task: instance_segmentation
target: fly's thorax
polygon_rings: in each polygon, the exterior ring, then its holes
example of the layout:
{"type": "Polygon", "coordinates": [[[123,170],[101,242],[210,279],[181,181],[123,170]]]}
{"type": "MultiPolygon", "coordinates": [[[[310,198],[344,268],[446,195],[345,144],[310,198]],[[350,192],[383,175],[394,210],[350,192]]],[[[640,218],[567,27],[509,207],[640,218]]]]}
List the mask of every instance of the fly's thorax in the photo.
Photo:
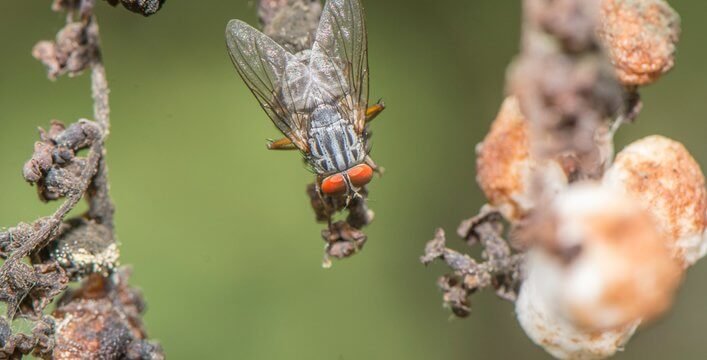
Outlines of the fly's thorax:
{"type": "Polygon", "coordinates": [[[345,120],[334,106],[320,106],[313,111],[310,118],[309,137],[308,141],[310,152],[308,159],[318,174],[327,175],[345,171],[363,162],[366,154],[363,141],[350,122],[345,120]]]}
{"type": "Polygon", "coordinates": [[[279,88],[278,98],[292,112],[307,112],[323,104],[334,104],[341,98],[347,95],[349,91],[344,75],[341,69],[327,57],[319,53],[308,50],[305,50],[292,57],[286,64],[284,73],[279,88]]]}

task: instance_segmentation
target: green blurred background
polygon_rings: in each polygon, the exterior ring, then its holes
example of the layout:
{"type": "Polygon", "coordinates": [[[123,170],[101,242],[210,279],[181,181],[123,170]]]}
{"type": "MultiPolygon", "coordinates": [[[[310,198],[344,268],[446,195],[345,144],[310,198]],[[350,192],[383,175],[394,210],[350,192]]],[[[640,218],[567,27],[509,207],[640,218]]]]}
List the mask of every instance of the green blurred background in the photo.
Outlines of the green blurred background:
{"type": "MultiPolygon", "coordinates": [[[[320,266],[323,243],[303,189],[311,179],[297,154],[265,151],[265,139],[279,135],[234,71],[225,50],[223,35],[227,20],[236,17],[255,24],[255,1],[169,1],[160,13],[147,19],[101,2],[97,6],[108,78],[111,86],[112,131],[108,146],[111,183],[123,263],[134,266],[133,283],[142,289],[149,305],[145,320],[151,337],[159,339],[171,359],[474,359],[547,358],[524,335],[515,319],[512,306],[488,293],[476,295],[471,317],[451,321],[434,280],[447,270],[439,264],[424,268],[417,259],[438,225],[452,233],[459,221],[474,214],[484,201],[474,181],[474,146],[482,139],[503,98],[505,68],[518,49],[520,2],[455,0],[422,2],[402,0],[365,1],[369,25],[372,100],[383,96],[389,109],[374,123],[374,158],[387,169],[385,177],[372,182],[370,203],[376,214],[365,251],[324,271],[320,266]]],[[[48,1],[0,1],[0,226],[9,226],[51,213],[57,204],[41,205],[33,189],[22,181],[20,169],[31,153],[37,126],[45,126],[54,118],[69,122],[92,116],[88,76],[47,82],[43,67],[29,55],[35,41],[52,38],[63,23],[63,15],[51,12],[48,1]]],[[[618,148],[642,136],[658,133],[683,141],[700,163],[707,165],[707,98],[707,48],[705,44],[707,1],[671,1],[683,18],[683,32],[676,69],[657,84],[642,90],[646,106],[636,125],[624,127],[618,134],[618,148]]],[[[619,359],[705,359],[707,261],[692,268],[672,312],[634,338],[619,359]]]]}

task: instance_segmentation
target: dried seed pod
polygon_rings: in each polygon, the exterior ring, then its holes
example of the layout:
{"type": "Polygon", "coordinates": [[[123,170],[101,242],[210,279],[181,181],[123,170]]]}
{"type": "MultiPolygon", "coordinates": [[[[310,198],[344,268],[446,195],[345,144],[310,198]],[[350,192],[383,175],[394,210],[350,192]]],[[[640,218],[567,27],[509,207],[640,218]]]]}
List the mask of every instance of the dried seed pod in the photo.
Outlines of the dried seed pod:
{"type": "Polygon", "coordinates": [[[97,27],[96,23],[71,22],[66,24],[64,28],[57,33],[55,41],[41,41],[34,46],[32,53],[33,56],[44,64],[47,69],[49,78],[53,80],[60,75],[67,74],[70,76],[74,76],[78,75],[90,66],[91,62],[97,57],[98,48],[97,27]]]}
{"type": "Polygon", "coordinates": [[[601,8],[601,19],[598,31],[598,35],[607,49],[618,78],[623,85],[628,86],[646,85],[653,82],[673,67],[676,48],[680,33],[680,17],[665,0],[603,0],[601,8]]]}
{"type": "Polygon", "coordinates": [[[707,253],[707,192],[705,188],[705,179],[699,165],[681,143],[658,135],[646,137],[631,144],[618,154],[614,163],[604,176],[604,184],[625,193],[638,200],[653,216],[655,221],[668,238],[668,242],[676,257],[686,266],[692,265],[707,253]]]}
{"type": "Polygon", "coordinates": [[[533,207],[536,198],[533,194],[533,171],[543,172],[545,181],[545,188],[549,191],[554,193],[565,187],[567,183],[567,177],[561,165],[555,161],[538,162],[530,157],[529,131],[529,124],[521,112],[517,99],[512,96],[505,99],[498,114],[491,127],[490,131],[482,142],[476,146],[477,160],[477,181],[485,194],[490,204],[498,209],[511,223],[523,219],[533,207]]]}
{"type": "Polygon", "coordinates": [[[362,250],[366,242],[367,238],[366,234],[360,230],[351,226],[347,221],[336,221],[329,228],[322,230],[322,236],[326,243],[323,267],[327,268],[331,266],[329,258],[332,257],[337,259],[341,259],[349,257],[362,250]]]}
{"type": "Polygon", "coordinates": [[[125,8],[132,12],[144,15],[145,16],[149,16],[154,14],[161,9],[166,0],[106,0],[110,5],[115,6],[120,2],[125,8]]]}
{"type": "Polygon", "coordinates": [[[668,309],[682,276],[682,269],[671,255],[662,232],[655,226],[650,215],[631,198],[596,184],[577,184],[558,195],[547,209],[533,218],[533,235],[537,237],[536,246],[530,251],[526,265],[527,279],[523,282],[516,308],[519,321],[530,338],[554,355],[563,358],[595,358],[609,356],[624,344],[639,323],[653,319],[668,309]]]}

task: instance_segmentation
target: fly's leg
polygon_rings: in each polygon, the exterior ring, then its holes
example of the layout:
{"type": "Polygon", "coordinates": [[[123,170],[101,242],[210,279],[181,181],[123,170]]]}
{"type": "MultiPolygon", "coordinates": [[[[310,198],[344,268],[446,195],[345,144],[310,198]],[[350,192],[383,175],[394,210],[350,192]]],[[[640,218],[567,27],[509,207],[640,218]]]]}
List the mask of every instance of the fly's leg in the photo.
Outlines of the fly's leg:
{"type": "Polygon", "coordinates": [[[385,109],[385,105],[381,98],[375,105],[374,105],[370,107],[366,110],[366,123],[370,122],[375,118],[385,109]]]}
{"type": "Polygon", "coordinates": [[[371,167],[372,170],[380,176],[382,176],[385,170],[384,168],[377,165],[370,156],[371,155],[367,155],[364,160],[364,161],[367,165],[371,167]]]}
{"type": "Polygon", "coordinates": [[[267,148],[270,150],[296,150],[297,148],[295,145],[289,138],[285,137],[278,140],[269,140],[267,144],[267,148]]]}
{"type": "Polygon", "coordinates": [[[316,193],[324,207],[324,211],[326,215],[327,219],[327,226],[331,232],[332,229],[332,216],[334,207],[327,201],[327,197],[323,193],[320,186],[320,182],[319,178],[315,178],[314,185],[315,183],[315,189],[316,193]]]}

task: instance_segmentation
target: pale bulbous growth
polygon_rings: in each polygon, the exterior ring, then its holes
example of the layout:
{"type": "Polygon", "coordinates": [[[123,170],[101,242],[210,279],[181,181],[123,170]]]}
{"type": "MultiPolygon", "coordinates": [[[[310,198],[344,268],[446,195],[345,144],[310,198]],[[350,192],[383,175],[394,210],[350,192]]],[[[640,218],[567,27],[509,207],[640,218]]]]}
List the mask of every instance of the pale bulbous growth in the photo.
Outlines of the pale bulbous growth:
{"type": "Polygon", "coordinates": [[[575,184],[556,196],[553,202],[531,220],[531,231],[536,240],[525,265],[526,278],[522,285],[516,307],[517,316],[524,330],[532,340],[558,358],[569,359],[604,358],[619,350],[629,338],[639,323],[650,320],[661,314],[669,307],[682,275],[682,269],[666,246],[664,235],[654,224],[650,215],[632,199],[598,184],[575,184]]]}
{"type": "Polygon", "coordinates": [[[600,331],[583,329],[574,324],[568,319],[561,315],[559,307],[560,302],[558,298],[563,282],[560,278],[563,272],[559,265],[546,254],[540,251],[533,250],[528,255],[526,278],[523,283],[515,307],[518,321],[530,339],[556,358],[561,359],[601,359],[609,357],[620,351],[632,336],[640,321],[613,329],[600,331]]]}
{"type": "Polygon", "coordinates": [[[508,221],[515,222],[524,218],[534,207],[535,196],[533,196],[533,173],[537,171],[543,173],[544,189],[552,193],[557,192],[564,188],[568,181],[562,166],[556,161],[537,162],[530,155],[529,132],[528,122],[521,112],[517,99],[513,96],[509,96],[505,100],[485,139],[476,147],[477,159],[477,181],[491,205],[497,208],[508,221]]]}
{"type": "Polygon", "coordinates": [[[705,179],[699,165],[681,143],[661,136],[650,136],[630,144],[618,154],[614,163],[604,177],[604,185],[627,194],[643,205],[653,216],[654,220],[665,234],[675,257],[686,267],[693,264],[707,253],[707,193],[705,189],[705,179]]]}

